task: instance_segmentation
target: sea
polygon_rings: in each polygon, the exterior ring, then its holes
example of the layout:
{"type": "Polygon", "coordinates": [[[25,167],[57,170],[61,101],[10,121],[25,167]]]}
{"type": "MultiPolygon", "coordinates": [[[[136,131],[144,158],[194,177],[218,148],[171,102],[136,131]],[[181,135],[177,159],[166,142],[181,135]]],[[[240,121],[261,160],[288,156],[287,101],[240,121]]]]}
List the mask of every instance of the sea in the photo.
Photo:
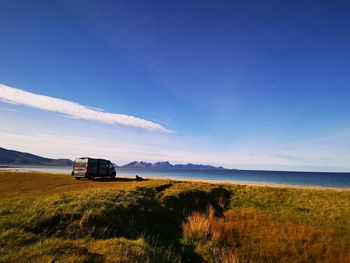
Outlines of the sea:
{"type": "MultiPolygon", "coordinates": [[[[245,170],[206,170],[184,169],[153,169],[117,168],[117,176],[133,176],[137,175],[146,178],[182,179],[192,179],[214,181],[262,184],[275,184],[301,186],[312,186],[346,188],[350,188],[350,173],[326,172],[304,172],[282,171],[245,170]]],[[[46,172],[63,173],[71,174],[71,166],[62,166],[58,167],[54,166],[8,166],[0,168],[0,170],[36,171],[46,172]]]]}

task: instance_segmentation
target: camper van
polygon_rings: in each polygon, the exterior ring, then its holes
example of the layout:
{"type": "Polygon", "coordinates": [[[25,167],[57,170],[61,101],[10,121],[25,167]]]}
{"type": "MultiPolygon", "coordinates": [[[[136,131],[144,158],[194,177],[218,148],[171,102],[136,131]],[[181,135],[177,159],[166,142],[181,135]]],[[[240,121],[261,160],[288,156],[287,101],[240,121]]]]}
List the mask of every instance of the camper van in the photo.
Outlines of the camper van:
{"type": "Polygon", "coordinates": [[[77,158],[74,163],[71,175],[75,177],[77,179],[86,178],[90,180],[92,180],[96,177],[102,177],[115,178],[116,174],[116,171],[114,166],[111,162],[111,161],[103,159],[96,159],[87,157],[83,157],[81,158],[77,158]]]}

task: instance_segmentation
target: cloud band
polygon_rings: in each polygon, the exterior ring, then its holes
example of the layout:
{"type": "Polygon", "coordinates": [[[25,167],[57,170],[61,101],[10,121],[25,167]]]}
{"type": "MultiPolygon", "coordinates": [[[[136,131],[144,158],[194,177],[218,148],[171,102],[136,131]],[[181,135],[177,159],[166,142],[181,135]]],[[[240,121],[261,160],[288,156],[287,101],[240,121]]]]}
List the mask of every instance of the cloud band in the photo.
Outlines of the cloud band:
{"type": "Polygon", "coordinates": [[[105,112],[97,109],[86,106],[70,101],[52,97],[32,93],[0,84],[0,100],[7,103],[23,105],[30,107],[64,114],[71,117],[93,121],[97,121],[106,123],[123,125],[136,127],[151,131],[168,132],[173,132],[157,123],[143,119],[128,115],[105,112]]]}

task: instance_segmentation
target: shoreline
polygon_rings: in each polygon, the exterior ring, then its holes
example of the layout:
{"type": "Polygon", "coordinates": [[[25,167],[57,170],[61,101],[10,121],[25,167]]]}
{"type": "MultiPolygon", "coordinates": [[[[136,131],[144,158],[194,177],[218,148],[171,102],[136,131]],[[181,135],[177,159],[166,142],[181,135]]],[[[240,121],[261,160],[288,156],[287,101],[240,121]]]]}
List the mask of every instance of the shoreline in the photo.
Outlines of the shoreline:
{"type": "MultiPolygon", "coordinates": [[[[231,181],[223,180],[207,179],[185,178],[164,177],[150,176],[144,177],[140,176],[144,179],[167,180],[183,182],[193,182],[200,183],[217,184],[221,184],[238,185],[258,187],[269,187],[280,188],[299,189],[322,190],[348,191],[350,191],[350,187],[337,187],[321,186],[301,185],[283,184],[264,182],[257,182],[241,181],[235,180],[237,181],[229,180],[231,181]]],[[[117,178],[135,178],[134,176],[126,175],[121,175],[117,178]]]]}
{"type": "MultiPolygon", "coordinates": [[[[280,184],[278,183],[262,182],[242,181],[236,180],[223,180],[209,179],[185,178],[168,177],[154,176],[150,176],[148,175],[146,176],[138,175],[145,179],[167,180],[185,182],[192,182],[214,184],[241,185],[259,187],[270,187],[279,188],[300,189],[323,190],[350,191],[350,187],[336,187],[328,186],[306,185],[280,184]]],[[[0,172],[13,172],[36,173],[40,173],[61,174],[65,174],[70,175],[65,171],[40,171],[28,169],[4,168],[0,168],[0,172]]],[[[135,175],[123,174],[118,174],[116,178],[135,178],[136,174],[135,175]]]]}

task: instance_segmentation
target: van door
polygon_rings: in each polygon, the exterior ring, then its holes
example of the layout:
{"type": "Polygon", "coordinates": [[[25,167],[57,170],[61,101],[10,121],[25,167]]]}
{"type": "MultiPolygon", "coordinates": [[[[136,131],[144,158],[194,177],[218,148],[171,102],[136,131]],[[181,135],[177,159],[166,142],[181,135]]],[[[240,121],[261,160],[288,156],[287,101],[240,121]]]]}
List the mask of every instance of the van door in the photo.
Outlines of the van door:
{"type": "Polygon", "coordinates": [[[100,176],[107,176],[108,174],[108,166],[107,168],[108,162],[104,160],[100,160],[99,175],[100,176]]]}
{"type": "Polygon", "coordinates": [[[74,163],[73,168],[72,174],[73,176],[81,178],[81,177],[85,177],[88,170],[88,160],[86,159],[76,159],[74,163]]]}
{"type": "Polygon", "coordinates": [[[94,159],[89,159],[88,167],[88,171],[89,175],[96,176],[98,176],[98,160],[94,159]]]}

